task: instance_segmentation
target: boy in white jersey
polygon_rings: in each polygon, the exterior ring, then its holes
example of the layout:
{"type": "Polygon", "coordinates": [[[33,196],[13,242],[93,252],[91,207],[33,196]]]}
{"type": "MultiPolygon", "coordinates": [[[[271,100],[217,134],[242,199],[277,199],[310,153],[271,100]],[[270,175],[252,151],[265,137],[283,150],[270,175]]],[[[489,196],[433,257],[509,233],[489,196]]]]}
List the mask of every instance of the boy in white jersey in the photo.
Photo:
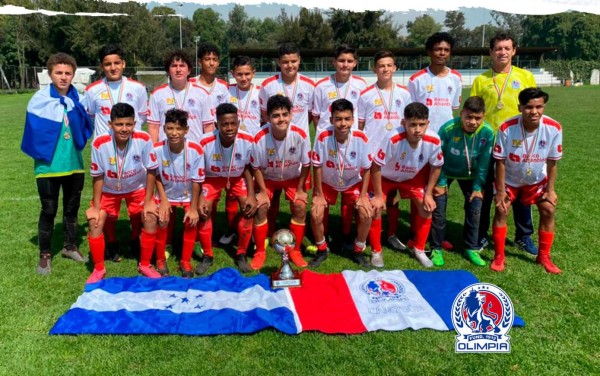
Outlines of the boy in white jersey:
{"type": "Polygon", "coordinates": [[[316,268],[328,257],[329,249],[325,238],[326,226],[329,213],[328,205],[336,205],[338,193],[342,196],[342,205],[357,209],[357,236],[354,243],[353,259],[362,267],[370,266],[363,253],[366,246],[366,241],[371,223],[372,210],[368,195],[368,190],[370,179],[371,158],[366,135],[361,130],[352,130],[354,109],[351,102],[343,98],[332,102],[330,122],[332,126],[328,127],[317,136],[315,140],[313,154],[314,180],[313,197],[311,213],[311,224],[318,252],[309,264],[311,268],[316,268]]]}
{"type": "Polygon", "coordinates": [[[268,203],[271,199],[275,191],[284,191],[286,197],[290,203],[290,209],[292,216],[289,228],[296,238],[296,248],[288,254],[293,263],[300,268],[308,265],[300,253],[300,246],[305,233],[306,207],[308,202],[306,188],[307,179],[310,169],[310,157],[311,149],[309,135],[294,124],[290,124],[292,106],[289,98],[280,95],[276,95],[269,98],[267,105],[267,111],[269,115],[269,122],[262,127],[255,137],[255,143],[252,154],[252,166],[254,170],[256,189],[259,194],[259,202],[265,204],[258,207],[255,217],[253,233],[256,246],[256,251],[251,264],[251,269],[260,270],[266,258],[265,243],[268,232],[267,214],[269,207],[268,203]]]}
{"type": "MultiPolygon", "coordinates": [[[[373,70],[377,76],[377,82],[364,90],[361,94],[358,103],[359,129],[363,130],[369,139],[370,152],[373,156],[378,150],[382,142],[388,135],[393,133],[401,124],[404,109],[411,101],[410,95],[407,88],[393,82],[393,75],[396,70],[395,58],[392,52],[383,50],[376,53],[374,57],[374,65],[373,70]]],[[[388,220],[387,239],[391,246],[397,249],[406,249],[405,245],[396,237],[398,220],[400,214],[395,194],[388,194],[387,211],[388,220]]]]}
{"type": "Polygon", "coordinates": [[[253,218],[256,210],[256,201],[250,162],[254,139],[250,134],[239,130],[239,121],[236,107],[228,103],[217,106],[217,130],[205,135],[200,142],[205,154],[205,180],[199,206],[200,210],[199,235],[201,245],[204,252],[201,261],[195,269],[196,274],[203,275],[213,263],[212,236],[212,224],[211,212],[214,208],[213,202],[220,197],[223,189],[237,198],[242,212],[237,225],[239,236],[235,262],[239,269],[245,273],[251,270],[246,258],[246,251],[252,235],[253,218]]]}
{"type": "MultiPolygon", "coordinates": [[[[165,252],[169,219],[176,216],[175,211],[177,207],[183,207],[185,212],[183,219],[184,225],[183,241],[179,268],[183,277],[188,278],[193,277],[193,271],[190,263],[197,234],[197,224],[199,219],[198,208],[198,201],[204,179],[205,162],[203,150],[199,144],[189,140],[185,137],[188,132],[187,114],[184,110],[172,109],[165,114],[165,124],[164,128],[167,139],[156,144],[154,148],[157,157],[158,167],[156,185],[158,206],[157,210],[159,227],[155,237],[156,249],[156,263],[157,269],[163,276],[169,274],[165,252]]],[[[154,192],[147,190],[146,202],[152,202],[154,192]]],[[[142,239],[142,245],[144,242],[144,233],[142,239]]]]}
{"type": "Polygon", "coordinates": [[[199,86],[188,82],[188,78],[191,73],[192,63],[188,55],[182,50],[174,50],[166,54],[163,62],[165,70],[168,74],[170,83],[162,85],[156,88],[151,95],[149,103],[148,131],[154,143],[165,138],[164,129],[165,114],[169,109],[176,108],[186,111],[188,115],[189,134],[187,138],[198,143],[205,131],[214,129],[213,107],[212,107],[208,92],[199,86]]]}
{"type": "Polygon", "coordinates": [[[432,213],[436,206],[433,196],[433,190],[438,179],[444,162],[440,139],[437,134],[428,130],[428,108],[422,103],[412,102],[404,110],[403,127],[396,130],[384,140],[377,153],[373,156],[372,179],[375,195],[372,202],[375,210],[369,236],[373,250],[372,263],[383,262],[381,251],[380,235],[381,231],[381,216],[387,192],[399,190],[401,198],[411,199],[418,210],[418,214],[411,218],[411,228],[414,232],[414,255],[424,268],[434,266],[424,250],[431,224],[432,213]]]}
{"type": "Polygon", "coordinates": [[[104,46],[99,52],[100,68],[104,75],[103,79],[94,82],[86,87],[83,103],[86,108],[89,115],[94,121],[94,137],[109,131],[109,123],[112,106],[116,103],[127,103],[133,106],[136,112],[135,117],[136,121],[135,130],[141,130],[143,125],[146,121],[148,100],[145,86],[141,83],[123,76],[123,71],[126,66],[123,50],[119,47],[114,45],[104,46]]]}
{"type": "Polygon", "coordinates": [[[526,88],[518,94],[520,115],[509,119],[500,126],[494,148],[493,155],[496,160],[495,201],[496,208],[493,224],[493,235],[495,255],[490,269],[499,272],[505,269],[505,242],[507,231],[506,219],[512,202],[518,199],[525,205],[537,205],[540,214],[539,235],[539,250],[536,261],[543,266],[548,273],[558,274],[562,271],[550,260],[550,252],[555,234],[555,210],[558,200],[554,187],[557,175],[557,162],[562,156],[562,129],[559,123],[543,114],[548,98],[548,94],[537,88],[526,88]]]}
{"type": "MultiPolygon", "coordinates": [[[[89,225],[88,238],[94,269],[86,283],[95,283],[103,279],[106,274],[104,263],[105,244],[103,230],[107,217],[111,217],[116,221],[120,211],[121,200],[126,200],[129,217],[141,217],[145,198],[146,187],[153,190],[154,179],[147,177],[154,174],[158,166],[149,135],[142,131],[135,131],[135,109],[127,103],[117,103],[112,107],[110,123],[111,131],[97,137],[92,144],[90,172],[93,177],[93,197],[90,208],[85,212],[89,225]]],[[[153,244],[141,244],[140,259],[138,271],[145,276],[152,278],[162,277],[150,264],[154,248],[153,244]]],[[[152,214],[146,213],[142,232],[156,233],[156,219],[152,214]]],[[[140,236],[133,231],[132,237],[140,236]]]]}
{"type": "Polygon", "coordinates": [[[240,129],[253,135],[257,134],[261,127],[261,111],[259,103],[259,96],[260,86],[252,84],[252,81],[256,72],[253,59],[247,56],[242,55],[234,58],[232,62],[233,69],[231,73],[237,83],[229,86],[229,92],[228,103],[234,104],[238,109],[238,114],[240,122],[240,129]]]}

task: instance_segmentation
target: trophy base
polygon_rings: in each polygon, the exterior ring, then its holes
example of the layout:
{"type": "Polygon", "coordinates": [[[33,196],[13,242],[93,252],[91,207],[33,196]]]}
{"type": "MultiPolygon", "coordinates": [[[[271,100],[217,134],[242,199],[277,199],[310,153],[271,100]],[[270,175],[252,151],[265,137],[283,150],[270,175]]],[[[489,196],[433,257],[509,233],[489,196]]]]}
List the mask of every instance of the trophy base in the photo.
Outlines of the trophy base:
{"type": "Polygon", "coordinates": [[[284,288],[297,287],[301,287],[301,282],[300,275],[298,271],[294,271],[294,277],[289,279],[279,279],[279,272],[273,272],[271,280],[271,288],[284,288]]]}

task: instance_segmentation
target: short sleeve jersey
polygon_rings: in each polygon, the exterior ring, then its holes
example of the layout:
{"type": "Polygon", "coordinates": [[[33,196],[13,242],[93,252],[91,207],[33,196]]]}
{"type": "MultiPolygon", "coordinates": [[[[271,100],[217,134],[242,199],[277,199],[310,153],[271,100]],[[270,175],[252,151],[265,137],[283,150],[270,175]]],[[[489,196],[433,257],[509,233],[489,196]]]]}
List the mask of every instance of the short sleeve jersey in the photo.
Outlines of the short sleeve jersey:
{"type": "Polygon", "coordinates": [[[359,121],[364,121],[365,125],[363,130],[368,137],[371,148],[370,153],[375,153],[386,136],[393,133],[395,129],[401,126],[401,121],[403,117],[404,109],[411,101],[410,95],[407,88],[403,86],[395,84],[392,92],[378,89],[375,84],[368,87],[362,92],[358,102],[358,113],[359,121]]]}
{"type": "Polygon", "coordinates": [[[189,83],[184,90],[173,90],[169,84],[164,84],[155,89],[150,98],[148,124],[159,125],[159,140],[163,140],[165,136],[163,127],[165,122],[165,113],[169,110],[175,108],[181,109],[188,112],[188,120],[189,132],[187,138],[198,143],[203,134],[203,124],[213,124],[212,112],[215,110],[211,106],[208,94],[205,90],[198,86],[189,83]]]}
{"type": "Polygon", "coordinates": [[[216,121],[216,107],[220,104],[228,102],[229,92],[229,86],[227,82],[221,79],[216,78],[212,85],[205,85],[200,82],[199,77],[194,77],[188,81],[204,89],[208,94],[211,100],[211,115],[215,123],[216,121]]]}
{"type": "Polygon", "coordinates": [[[251,164],[254,169],[261,169],[266,180],[283,181],[297,178],[300,176],[302,167],[309,167],[311,162],[310,159],[311,149],[310,140],[308,134],[300,128],[294,125],[290,125],[284,140],[276,140],[272,135],[272,127],[270,123],[266,123],[261,129],[254,138],[254,146],[252,154],[251,164]]]}
{"type": "Polygon", "coordinates": [[[123,194],[132,192],[145,187],[146,181],[147,170],[155,170],[158,166],[157,158],[149,135],[145,132],[141,131],[134,131],[125,149],[121,150],[116,147],[112,133],[107,133],[100,135],[93,141],[91,151],[91,163],[90,172],[93,177],[104,176],[103,192],[115,194],[123,194]]]}
{"type": "Polygon", "coordinates": [[[281,74],[277,74],[263,81],[259,94],[260,106],[262,111],[266,111],[268,99],[272,96],[279,94],[289,97],[292,104],[292,116],[291,123],[297,125],[307,133],[309,129],[309,114],[312,110],[315,83],[311,79],[298,73],[295,82],[290,85],[286,85],[282,79],[281,74]]]}
{"type": "Polygon", "coordinates": [[[223,147],[220,141],[218,130],[212,132],[204,135],[200,143],[204,151],[205,159],[205,172],[206,178],[220,177],[229,178],[241,177],[247,164],[249,166],[251,159],[251,154],[254,142],[254,138],[250,134],[240,130],[237,135],[235,142],[227,148],[223,147]]]}
{"type": "Polygon", "coordinates": [[[525,131],[521,122],[521,115],[503,122],[498,132],[493,152],[493,158],[500,160],[505,160],[505,184],[515,187],[538,184],[547,177],[546,160],[559,160],[562,156],[562,129],[560,124],[552,118],[546,116],[542,117],[538,129],[531,133],[525,131]]]}
{"type": "Polygon", "coordinates": [[[362,181],[362,172],[371,168],[371,156],[368,145],[369,141],[365,133],[359,130],[352,130],[348,138],[345,143],[339,144],[335,138],[333,126],[329,126],[315,137],[312,160],[313,167],[322,167],[322,182],[341,192],[345,191],[349,188],[362,181]]]}
{"type": "Polygon", "coordinates": [[[86,87],[82,103],[86,109],[89,115],[94,121],[94,138],[109,131],[109,123],[112,106],[117,103],[126,103],[131,105],[135,110],[135,130],[141,130],[143,125],[146,121],[148,110],[148,98],[145,86],[141,83],[123,76],[120,82],[109,82],[105,79],[98,80],[86,87]]]}
{"type": "Polygon", "coordinates": [[[518,104],[518,95],[523,89],[531,87],[536,87],[534,76],[529,71],[513,66],[510,75],[507,73],[494,74],[491,69],[476,77],[473,83],[470,94],[472,96],[479,96],[483,98],[486,108],[485,120],[497,131],[501,124],[508,118],[519,115],[518,104]],[[506,86],[502,95],[502,109],[498,108],[498,91],[500,91],[506,82],[506,86]]]}
{"type": "Polygon", "coordinates": [[[401,128],[385,138],[378,151],[373,157],[374,162],[380,166],[382,176],[389,180],[397,182],[401,182],[409,180],[413,178],[425,167],[429,164],[430,166],[441,167],[444,162],[440,139],[438,135],[428,129],[414,150],[407,139],[406,133],[401,128]]]}
{"type": "Polygon", "coordinates": [[[349,100],[354,106],[354,123],[352,129],[358,129],[358,109],[357,107],[360,94],[367,86],[366,82],[359,76],[352,75],[346,83],[340,83],[335,81],[335,76],[332,75],[322,79],[316,83],[314,95],[314,103],[312,112],[314,116],[319,116],[319,121],[317,125],[317,130],[316,134],[318,134],[330,125],[331,109],[331,103],[336,100],[343,98],[349,100]]]}
{"type": "Polygon", "coordinates": [[[261,127],[261,111],[259,103],[259,94],[260,86],[252,85],[251,89],[247,91],[239,90],[237,84],[229,85],[228,103],[234,104],[238,109],[238,116],[240,123],[240,129],[254,135],[258,133],[261,127]]]}
{"type": "Polygon", "coordinates": [[[167,197],[170,202],[190,202],[192,190],[192,182],[201,183],[205,180],[205,169],[204,154],[200,145],[186,139],[184,149],[178,153],[171,152],[169,148],[168,142],[164,141],[155,144],[154,151],[156,155],[158,164],[158,174],[164,187],[167,197]]]}
{"type": "Polygon", "coordinates": [[[458,71],[447,68],[448,72],[445,76],[439,77],[433,74],[428,67],[412,75],[409,81],[408,88],[413,102],[419,102],[425,104],[429,110],[430,129],[437,133],[442,125],[453,118],[453,109],[459,108],[462,89],[462,77],[458,71]]]}

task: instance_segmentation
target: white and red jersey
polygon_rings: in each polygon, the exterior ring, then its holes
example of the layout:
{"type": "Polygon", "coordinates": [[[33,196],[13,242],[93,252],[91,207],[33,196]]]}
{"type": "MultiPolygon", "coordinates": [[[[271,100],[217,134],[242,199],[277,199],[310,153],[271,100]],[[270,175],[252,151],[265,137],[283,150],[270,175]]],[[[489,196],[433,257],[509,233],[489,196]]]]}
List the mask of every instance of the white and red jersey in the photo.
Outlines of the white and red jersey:
{"type": "Polygon", "coordinates": [[[259,101],[259,96],[260,86],[254,85],[247,91],[239,90],[237,84],[233,84],[229,86],[228,103],[234,104],[238,109],[238,116],[240,123],[240,129],[249,133],[252,135],[256,135],[260,131],[261,125],[261,111],[259,101]]]}
{"type": "Polygon", "coordinates": [[[158,166],[158,170],[157,174],[160,178],[165,190],[169,202],[191,202],[192,182],[201,183],[205,181],[205,171],[204,153],[202,147],[198,144],[192,141],[186,140],[184,148],[181,152],[177,153],[172,152],[169,147],[168,141],[162,141],[155,144],[154,149],[157,158],[158,166]]]}
{"type": "Polygon", "coordinates": [[[383,177],[389,180],[397,182],[401,182],[409,180],[415,177],[422,169],[428,165],[437,167],[441,167],[444,162],[443,153],[441,147],[441,141],[438,135],[432,131],[428,129],[415,149],[410,145],[405,131],[402,129],[395,130],[393,134],[386,137],[377,152],[373,157],[374,163],[378,164],[381,168],[381,173],[383,177]]]}
{"type": "Polygon", "coordinates": [[[103,192],[115,194],[123,194],[135,191],[146,186],[146,180],[147,170],[155,170],[158,166],[157,159],[149,134],[142,131],[134,131],[125,149],[121,151],[116,145],[112,133],[107,133],[100,135],[93,140],[91,151],[91,163],[90,172],[93,177],[104,176],[103,192]]]}
{"type": "Polygon", "coordinates": [[[547,177],[546,160],[559,160],[562,156],[562,128],[558,122],[547,116],[542,116],[538,129],[530,133],[523,129],[521,115],[509,119],[500,126],[493,151],[493,157],[500,160],[505,160],[505,184],[515,187],[538,184],[547,177]]]}
{"type": "Polygon", "coordinates": [[[331,103],[336,100],[343,98],[349,100],[354,106],[354,120],[353,129],[358,129],[358,101],[361,93],[367,86],[366,82],[359,76],[352,75],[346,83],[340,83],[335,81],[335,75],[331,75],[318,81],[315,87],[313,108],[312,112],[314,116],[319,116],[319,121],[316,127],[317,131],[316,134],[320,134],[324,129],[330,125],[331,109],[331,103]]]}
{"type": "Polygon", "coordinates": [[[322,182],[330,186],[336,190],[342,192],[362,181],[362,172],[370,168],[372,159],[369,150],[369,140],[365,133],[359,130],[352,130],[349,135],[345,143],[339,144],[335,138],[333,126],[329,126],[315,138],[312,156],[312,161],[313,167],[322,167],[322,182]]]}
{"type": "MultiPolygon", "coordinates": [[[[215,108],[220,104],[228,102],[229,92],[229,84],[225,81],[216,77],[212,85],[203,85],[198,77],[189,78],[189,82],[201,87],[207,92],[210,97],[211,101],[211,108],[215,108]]],[[[214,123],[216,121],[216,112],[213,111],[212,114],[214,123]]]]}
{"type": "Polygon", "coordinates": [[[288,97],[292,104],[292,116],[291,123],[301,127],[306,133],[309,129],[309,112],[312,111],[314,90],[315,86],[314,81],[307,77],[298,73],[295,81],[290,85],[285,84],[279,73],[263,81],[259,94],[260,106],[262,111],[267,111],[267,105],[268,99],[272,96],[280,94],[288,97]]]}
{"type": "Polygon", "coordinates": [[[426,105],[429,110],[430,129],[437,133],[442,125],[453,118],[453,109],[458,109],[460,105],[461,94],[462,90],[462,77],[458,71],[447,68],[448,72],[445,76],[439,77],[433,74],[428,67],[416,73],[411,76],[409,81],[408,88],[413,102],[419,102],[426,105]]]}
{"type": "Polygon", "coordinates": [[[135,110],[135,130],[141,130],[143,125],[146,121],[148,110],[148,98],[145,86],[141,83],[123,76],[121,80],[114,82],[107,81],[106,78],[96,81],[86,87],[82,102],[87,111],[88,115],[94,120],[94,138],[109,131],[109,123],[112,106],[117,103],[126,103],[131,105],[135,110]]]}
{"type": "Polygon", "coordinates": [[[401,85],[395,84],[393,91],[379,90],[374,83],[368,87],[362,92],[358,102],[358,113],[359,121],[364,121],[365,125],[363,130],[369,139],[370,149],[372,155],[378,150],[381,143],[388,134],[392,134],[396,128],[401,126],[401,121],[403,117],[404,109],[411,101],[410,95],[407,88],[401,85]]]}
{"type": "Polygon", "coordinates": [[[262,170],[265,180],[283,181],[297,178],[300,176],[302,167],[309,167],[311,163],[310,159],[311,149],[309,135],[299,127],[290,124],[285,139],[280,141],[275,139],[272,135],[272,127],[270,123],[266,123],[255,136],[251,162],[252,168],[262,170]]]}
{"type": "Polygon", "coordinates": [[[148,123],[159,126],[159,140],[165,139],[165,135],[163,127],[165,123],[165,114],[169,109],[177,108],[188,112],[188,120],[189,132],[187,136],[192,141],[199,142],[203,134],[204,125],[214,124],[213,115],[215,109],[211,106],[207,91],[196,85],[189,83],[184,90],[175,90],[168,84],[161,85],[154,90],[150,98],[149,106],[148,123]]]}
{"type": "Polygon", "coordinates": [[[238,131],[236,140],[232,145],[226,148],[220,142],[218,129],[212,132],[204,135],[200,143],[204,151],[205,159],[205,174],[207,178],[218,177],[233,178],[242,176],[245,167],[250,164],[254,140],[253,136],[243,131],[238,131]]]}

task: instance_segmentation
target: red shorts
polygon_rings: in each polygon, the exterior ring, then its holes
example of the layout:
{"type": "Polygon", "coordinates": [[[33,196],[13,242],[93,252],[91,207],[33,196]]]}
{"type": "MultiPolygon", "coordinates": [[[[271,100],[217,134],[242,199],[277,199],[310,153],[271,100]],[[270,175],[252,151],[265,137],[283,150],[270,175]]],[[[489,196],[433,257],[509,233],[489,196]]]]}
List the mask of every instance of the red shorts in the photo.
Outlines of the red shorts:
{"type": "Polygon", "coordinates": [[[336,205],[338,193],[341,193],[342,197],[341,201],[343,205],[350,205],[354,206],[359,199],[362,185],[362,182],[360,182],[352,186],[341,192],[336,190],[331,186],[325,183],[322,183],[322,188],[324,197],[328,205],[336,205]]]}
{"type": "MultiPolygon", "coordinates": [[[[124,199],[127,205],[127,211],[129,216],[141,213],[143,209],[146,191],[144,187],[140,189],[132,192],[122,194],[102,193],[101,198],[101,210],[105,211],[109,217],[118,218],[119,216],[122,200],[124,199]]],[[[91,201],[90,206],[93,206],[93,201],[91,201]]]]}
{"type": "Polygon", "coordinates": [[[529,206],[538,203],[546,192],[547,188],[547,177],[542,182],[532,185],[526,185],[519,187],[514,187],[507,185],[505,186],[507,194],[511,202],[514,202],[518,197],[523,205],[529,206]]]}
{"type": "Polygon", "coordinates": [[[402,199],[413,199],[411,198],[423,199],[429,176],[429,171],[422,169],[416,176],[409,180],[401,182],[396,182],[382,177],[382,181],[381,183],[384,196],[384,201],[389,191],[398,190],[402,199]]]}
{"type": "MultiPolygon", "coordinates": [[[[290,202],[292,202],[296,194],[297,188],[299,181],[299,177],[297,178],[283,181],[269,180],[265,180],[265,184],[269,200],[273,200],[273,196],[276,191],[284,191],[286,199],[290,202]]],[[[305,191],[308,191],[309,187],[309,182],[307,181],[304,187],[305,191]]]]}
{"type": "MultiPolygon", "coordinates": [[[[185,212],[186,212],[189,210],[190,206],[190,202],[185,202],[169,201],[170,204],[172,208],[183,207],[185,212]]],[[[160,198],[155,197],[155,202],[158,206],[161,203],[160,198]]]]}
{"type": "Polygon", "coordinates": [[[216,200],[220,198],[222,189],[226,190],[227,194],[232,193],[234,197],[247,197],[247,189],[245,180],[243,176],[239,176],[241,177],[229,178],[230,189],[226,189],[227,179],[224,177],[211,177],[206,179],[202,186],[202,195],[208,200],[216,200]]]}

